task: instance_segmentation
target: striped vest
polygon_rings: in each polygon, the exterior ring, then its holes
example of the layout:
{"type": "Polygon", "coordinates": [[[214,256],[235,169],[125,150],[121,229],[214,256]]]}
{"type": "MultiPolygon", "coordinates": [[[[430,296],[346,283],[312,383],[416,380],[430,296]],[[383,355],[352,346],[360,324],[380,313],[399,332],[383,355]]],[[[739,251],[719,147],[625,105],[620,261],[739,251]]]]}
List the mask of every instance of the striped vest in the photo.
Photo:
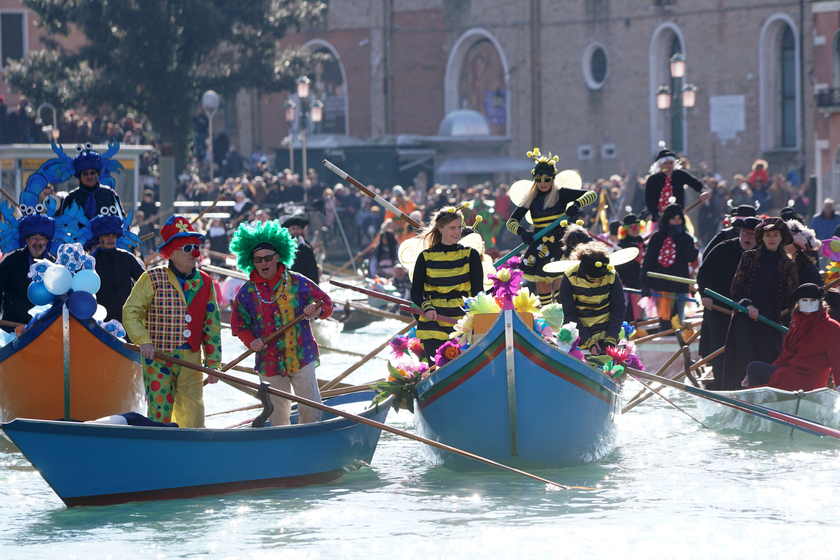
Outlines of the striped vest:
{"type": "Polygon", "coordinates": [[[611,272],[593,282],[577,274],[579,265],[574,265],[565,271],[565,276],[571,284],[575,307],[580,323],[589,330],[591,338],[595,340],[602,340],[606,338],[606,331],[609,325],[610,317],[610,294],[612,285],[616,277],[615,273],[611,272]]]}
{"type": "MultiPolygon", "coordinates": [[[[424,308],[428,301],[440,315],[457,319],[464,317],[463,298],[471,296],[470,268],[470,253],[473,249],[456,244],[452,249],[442,250],[428,249],[423,251],[419,257],[425,260],[426,272],[426,281],[423,287],[425,295],[424,308]]],[[[430,321],[421,315],[419,319],[418,338],[448,340],[450,334],[453,330],[452,325],[443,324],[436,321],[430,321]]]]}

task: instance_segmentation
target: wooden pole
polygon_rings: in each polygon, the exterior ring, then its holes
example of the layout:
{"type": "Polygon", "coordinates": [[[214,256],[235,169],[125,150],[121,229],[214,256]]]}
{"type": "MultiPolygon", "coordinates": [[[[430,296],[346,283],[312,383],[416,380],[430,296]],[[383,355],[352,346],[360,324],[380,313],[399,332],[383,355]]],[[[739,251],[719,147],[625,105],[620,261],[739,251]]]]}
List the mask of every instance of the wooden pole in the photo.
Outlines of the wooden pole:
{"type": "MultiPolygon", "coordinates": [[[[323,386],[321,390],[326,391],[333,388],[341,381],[379,354],[383,350],[387,347],[392,337],[390,337],[387,341],[376,348],[369,353],[357,363],[350,367],[323,386]]],[[[415,320],[401,331],[394,336],[404,335],[410,330],[418,324],[415,320]]]]}
{"type": "MultiPolygon", "coordinates": [[[[504,470],[528,477],[546,484],[559,487],[563,489],[584,489],[584,487],[571,487],[558,484],[549,480],[502,464],[448,445],[419,436],[358,415],[270,387],[266,390],[270,394],[284,398],[312,408],[384,431],[423,443],[451,453],[457,454],[504,470]]],[[[177,358],[155,351],[155,359],[170,362],[213,376],[257,390],[260,389],[260,384],[242,379],[220,371],[205,367],[177,358]]],[[[125,348],[139,352],[139,347],[135,345],[126,343],[125,348]]]]}
{"type": "MultiPolygon", "coordinates": [[[[289,323],[262,340],[266,345],[293,327],[302,320],[306,318],[305,312],[297,316],[289,323]]],[[[227,371],[255,352],[249,348],[248,350],[224,366],[221,371],[227,371]]],[[[317,309],[320,309],[323,304],[320,300],[315,303],[317,309]]]]}
{"type": "MultiPolygon", "coordinates": [[[[695,371],[702,367],[725,351],[725,346],[720,348],[711,354],[700,360],[691,366],[690,370],[695,371]]],[[[642,391],[633,398],[622,410],[622,414],[630,410],[639,404],[650,398],[651,394],[644,394],[644,391],[642,391]]],[[[675,381],[683,378],[685,372],[681,372],[673,378],[675,381]]]]}
{"type": "MultiPolygon", "coordinates": [[[[682,354],[682,345],[679,350],[672,355],[657,371],[657,375],[663,375],[667,370],[682,354]]],[[[633,408],[632,403],[646,393],[643,389],[632,398],[622,411],[622,413],[633,408]]],[[[699,337],[700,332],[698,331],[691,336],[685,344],[689,345],[695,341],[697,337],[699,337]]]]}

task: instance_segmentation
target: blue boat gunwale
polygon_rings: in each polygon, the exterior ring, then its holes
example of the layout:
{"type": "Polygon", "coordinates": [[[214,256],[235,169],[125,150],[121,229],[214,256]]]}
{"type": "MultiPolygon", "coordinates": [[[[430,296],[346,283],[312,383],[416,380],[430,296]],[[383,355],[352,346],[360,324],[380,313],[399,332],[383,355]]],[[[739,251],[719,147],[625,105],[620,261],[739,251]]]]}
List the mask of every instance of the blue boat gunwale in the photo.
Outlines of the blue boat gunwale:
{"type": "MultiPolygon", "coordinates": [[[[521,337],[538,351],[547,355],[547,357],[579,374],[584,374],[593,381],[612,393],[614,398],[618,398],[622,386],[602,371],[584,362],[570,356],[566,353],[544,341],[541,336],[536,334],[531,327],[522,320],[518,313],[513,312],[514,339],[521,337]],[[524,326],[525,330],[515,328],[518,325],[524,326]]],[[[491,347],[495,346],[504,335],[504,311],[501,311],[491,327],[480,340],[450,362],[436,371],[417,385],[418,400],[423,401],[424,395],[434,387],[441,384],[452,376],[460,373],[464,368],[460,367],[481,359],[484,353],[491,347]]]]}
{"type": "MultiPolygon", "coordinates": [[[[11,343],[0,348],[0,362],[4,361],[36,340],[57,320],[62,316],[61,311],[48,313],[11,343]]],[[[112,350],[117,352],[124,357],[140,365],[140,357],[139,353],[125,349],[124,343],[100,327],[94,319],[80,320],[72,317],[89,332],[112,350]]]]}
{"type": "MultiPolygon", "coordinates": [[[[265,439],[272,440],[313,436],[350,429],[363,424],[350,419],[337,416],[317,423],[255,428],[179,428],[117,425],[30,419],[16,419],[0,425],[4,432],[10,427],[12,431],[36,433],[47,433],[92,437],[117,437],[125,439],[164,439],[178,441],[252,441],[265,439]]],[[[364,391],[327,400],[335,405],[372,399],[375,394],[373,391],[364,391]],[[358,396],[355,400],[342,399],[339,403],[334,400],[349,396],[358,396]]],[[[367,417],[379,414],[375,406],[370,406],[357,415],[367,417]]],[[[391,398],[379,405],[380,410],[391,406],[391,398]]]]}

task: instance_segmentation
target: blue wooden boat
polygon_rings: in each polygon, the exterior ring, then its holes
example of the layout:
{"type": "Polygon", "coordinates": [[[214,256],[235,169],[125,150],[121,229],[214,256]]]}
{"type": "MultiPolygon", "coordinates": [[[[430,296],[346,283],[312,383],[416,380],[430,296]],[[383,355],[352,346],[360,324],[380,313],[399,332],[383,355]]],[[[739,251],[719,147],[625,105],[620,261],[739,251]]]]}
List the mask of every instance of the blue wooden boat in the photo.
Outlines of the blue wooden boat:
{"type": "MultiPolygon", "coordinates": [[[[513,467],[527,470],[574,466],[601,458],[614,448],[614,419],[620,412],[620,383],[602,372],[570,356],[544,341],[514,311],[503,311],[486,335],[465,352],[418,384],[415,411],[415,425],[420,435],[485,457],[513,467]]],[[[424,445],[434,461],[456,471],[471,470],[481,467],[479,463],[424,445]]]]}
{"type": "MultiPolygon", "coordinates": [[[[2,425],[4,433],[16,445],[68,507],[87,505],[106,505],[136,501],[179,499],[267,488],[297,487],[328,482],[371,462],[380,434],[380,430],[326,413],[319,423],[274,427],[229,429],[175,428],[129,426],[18,419],[2,425]],[[166,468],[155,468],[146,458],[163,457],[166,468]]],[[[369,406],[373,392],[359,392],[330,399],[326,404],[345,409],[364,408],[359,414],[379,422],[386,421],[391,402],[381,405],[378,411],[369,406]]]]}

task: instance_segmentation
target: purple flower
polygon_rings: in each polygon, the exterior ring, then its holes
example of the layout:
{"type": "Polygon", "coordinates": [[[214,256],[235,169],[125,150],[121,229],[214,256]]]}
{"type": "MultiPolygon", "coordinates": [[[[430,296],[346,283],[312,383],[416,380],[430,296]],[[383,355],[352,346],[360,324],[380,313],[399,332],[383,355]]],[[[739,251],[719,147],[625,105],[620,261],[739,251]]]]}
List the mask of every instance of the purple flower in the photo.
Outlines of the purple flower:
{"type": "Polygon", "coordinates": [[[457,341],[451,340],[443,344],[438,350],[435,356],[434,361],[436,366],[440,367],[448,363],[459,355],[461,354],[461,349],[457,341]]]}
{"type": "Polygon", "coordinates": [[[409,348],[409,338],[405,335],[398,335],[393,338],[389,343],[391,348],[391,352],[393,356],[398,358],[402,356],[408,352],[409,348]]]}

